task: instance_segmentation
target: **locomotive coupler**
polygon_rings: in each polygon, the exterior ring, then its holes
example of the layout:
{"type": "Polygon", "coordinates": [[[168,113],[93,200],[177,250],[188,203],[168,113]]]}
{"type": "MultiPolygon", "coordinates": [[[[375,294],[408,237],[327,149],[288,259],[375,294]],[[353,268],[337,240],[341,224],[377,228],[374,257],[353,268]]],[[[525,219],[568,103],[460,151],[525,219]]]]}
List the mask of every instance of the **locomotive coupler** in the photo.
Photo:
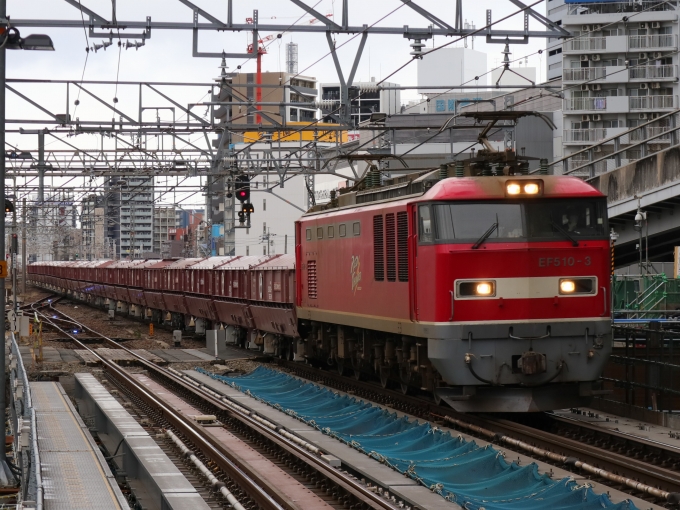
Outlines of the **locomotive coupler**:
{"type": "Polygon", "coordinates": [[[517,366],[524,375],[534,375],[546,372],[547,368],[546,355],[538,353],[534,351],[528,351],[523,353],[517,362],[517,366]]]}

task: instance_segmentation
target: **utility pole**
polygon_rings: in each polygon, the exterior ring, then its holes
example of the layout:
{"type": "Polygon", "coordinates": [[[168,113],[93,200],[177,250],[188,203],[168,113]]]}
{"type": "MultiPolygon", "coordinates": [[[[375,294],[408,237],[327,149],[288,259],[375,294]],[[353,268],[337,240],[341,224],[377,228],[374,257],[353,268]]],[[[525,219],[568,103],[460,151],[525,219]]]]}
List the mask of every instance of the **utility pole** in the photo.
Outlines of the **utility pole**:
{"type": "MultiPolygon", "coordinates": [[[[6,169],[4,152],[5,148],[5,119],[6,77],[6,43],[0,50],[0,147],[1,151],[0,162],[0,199],[4,200],[5,194],[5,179],[6,169]]],[[[5,429],[6,413],[6,403],[5,399],[6,387],[6,373],[5,341],[0,350],[0,426],[2,430],[2,437],[0,441],[0,461],[4,470],[6,459],[5,429]]],[[[6,296],[5,295],[5,279],[0,277],[0,309],[3,338],[7,341],[4,333],[6,296]]],[[[6,262],[5,237],[5,220],[4,215],[0,225],[0,261],[6,262]]],[[[0,20],[6,21],[6,0],[0,0],[0,20]]]]}
{"type": "Polygon", "coordinates": [[[22,240],[22,293],[26,293],[27,266],[27,252],[26,254],[27,244],[26,236],[27,228],[27,212],[26,197],[23,200],[23,217],[22,240]]]}

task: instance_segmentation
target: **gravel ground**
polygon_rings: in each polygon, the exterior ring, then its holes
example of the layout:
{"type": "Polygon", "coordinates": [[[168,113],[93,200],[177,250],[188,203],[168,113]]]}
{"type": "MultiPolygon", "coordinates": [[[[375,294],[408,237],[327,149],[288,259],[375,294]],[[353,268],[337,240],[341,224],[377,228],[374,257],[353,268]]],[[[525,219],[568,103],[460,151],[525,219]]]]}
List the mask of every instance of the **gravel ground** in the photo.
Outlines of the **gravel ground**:
{"type": "MultiPolygon", "coordinates": [[[[56,309],[62,311],[71,318],[83,323],[106,336],[113,338],[127,339],[124,344],[127,348],[136,349],[158,349],[173,348],[172,331],[155,326],[153,338],[149,336],[149,324],[118,315],[113,320],[109,320],[107,311],[91,307],[79,302],[63,299],[58,303],[54,305],[56,309]]],[[[67,340],[62,333],[46,328],[43,332],[43,345],[58,348],[79,348],[67,340]]],[[[29,287],[23,301],[29,303],[50,295],[51,294],[41,289],[29,287]]],[[[205,339],[195,339],[190,336],[183,336],[181,348],[199,349],[205,347],[205,339]]]]}

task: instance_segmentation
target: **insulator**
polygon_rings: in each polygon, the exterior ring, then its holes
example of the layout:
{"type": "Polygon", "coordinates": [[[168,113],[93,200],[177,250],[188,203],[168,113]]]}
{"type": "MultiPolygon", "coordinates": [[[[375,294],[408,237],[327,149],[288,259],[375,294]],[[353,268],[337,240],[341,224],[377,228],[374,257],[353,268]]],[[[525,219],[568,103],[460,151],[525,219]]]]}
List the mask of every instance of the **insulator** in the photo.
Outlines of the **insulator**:
{"type": "Polygon", "coordinates": [[[319,109],[332,110],[338,107],[339,106],[339,102],[334,100],[325,100],[320,100],[315,102],[315,107],[319,109]]]}
{"type": "Polygon", "coordinates": [[[460,161],[456,161],[455,171],[456,173],[456,177],[464,177],[464,162],[459,160],[460,161]]]}
{"type": "Polygon", "coordinates": [[[542,175],[548,175],[548,160],[546,159],[541,159],[540,162],[540,167],[539,174],[542,175]]]}
{"type": "Polygon", "coordinates": [[[375,82],[367,82],[359,85],[360,91],[365,92],[376,92],[378,89],[378,84],[375,82]]]}
{"type": "Polygon", "coordinates": [[[425,42],[424,44],[421,39],[415,39],[410,45],[410,46],[413,50],[409,54],[415,58],[422,58],[422,50],[425,46],[425,42]]]}
{"type": "Polygon", "coordinates": [[[236,162],[237,158],[234,156],[226,156],[222,158],[223,163],[227,164],[234,163],[236,162]]]}

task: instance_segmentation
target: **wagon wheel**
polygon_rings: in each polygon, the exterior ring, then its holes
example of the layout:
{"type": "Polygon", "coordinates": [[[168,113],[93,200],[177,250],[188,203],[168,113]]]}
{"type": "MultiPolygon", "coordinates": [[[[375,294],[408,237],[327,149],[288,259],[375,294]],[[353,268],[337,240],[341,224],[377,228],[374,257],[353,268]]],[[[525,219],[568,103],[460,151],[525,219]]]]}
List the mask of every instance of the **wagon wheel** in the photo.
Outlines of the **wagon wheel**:
{"type": "Polygon", "coordinates": [[[344,371],[345,365],[344,361],[346,361],[342,358],[336,358],[336,364],[337,370],[340,375],[344,375],[344,371]]]}
{"type": "Polygon", "coordinates": [[[361,378],[362,373],[361,370],[361,360],[358,359],[353,357],[352,360],[352,367],[354,372],[354,376],[355,380],[359,381],[361,378]]]}
{"type": "Polygon", "coordinates": [[[383,389],[387,388],[391,371],[390,366],[388,365],[381,365],[379,369],[380,382],[383,389]]]}
{"type": "Polygon", "coordinates": [[[406,366],[402,365],[399,367],[400,385],[402,394],[406,395],[409,390],[409,384],[411,379],[410,366],[407,364],[406,366]]]}
{"type": "Polygon", "coordinates": [[[436,406],[442,405],[442,398],[437,393],[437,389],[441,387],[442,387],[441,382],[441,380],[437,379],[433,382],[433,389],[432,393],[434,402],[436,406]]]}

